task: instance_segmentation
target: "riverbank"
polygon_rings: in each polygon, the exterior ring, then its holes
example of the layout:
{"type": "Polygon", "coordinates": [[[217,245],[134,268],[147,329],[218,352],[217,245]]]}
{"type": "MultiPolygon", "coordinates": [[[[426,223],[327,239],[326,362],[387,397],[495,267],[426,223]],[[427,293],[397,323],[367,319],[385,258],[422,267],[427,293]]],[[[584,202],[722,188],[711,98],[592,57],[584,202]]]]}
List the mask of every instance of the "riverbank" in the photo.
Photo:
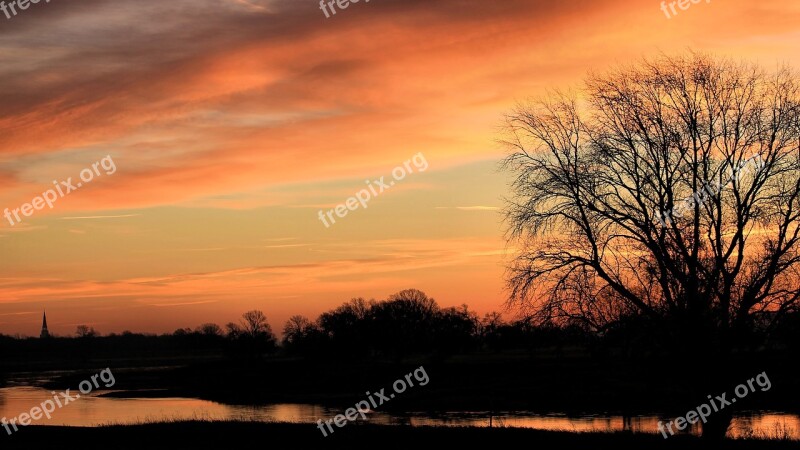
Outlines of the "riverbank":
{"type": "MultiPolygon", "coordinates": [[[[800,383],[786,358],[769,358],[728,362],[737,367],[724,374],[705,373],[699,377],[692,365],[660,360],[638,361],[582,358],[535,358],[513,355],[502,355],[454,357],[442,360],[423,359],[403,362],[355,361],[312,361],[299,359],[231,360],[197,362],[179,367],[149,368],[113,368],[117,381],[113,392],[100,395],[115,397],[175,397],[196,398],[234,405],[261,405],[287,403],[315,404],[338,409],[362,399],[365,391],[389,388],[395,379],[423,365],[431,380],[423,389],[410,390],[401,397],[381,408],[386,411],[527,411],[539,413],[648,415],[653,414],[682,414],[710,394],[730,391],[733,387],[726,380],[740,383],[762,372],[768,373],[773,386],[770,390],[752,395],[737,405],[737,409],[796,412],[800,401],[800,383]]],[[[58,376],[42,386],[52,390],[76,387],[86,374],[76,372],[58,376]]]]}
{"type": "Polygon", "coordinates": [[[471,428],[383,426],[354,423],[337,430],[333,434],[325,438],[314,425],[302,424],[227,422],[210,422],[194,421],[91,428],[30,426],[11,436],[0,435],[0,446],[5,449],[37,449],[63,445],[74,446],[85,450],[113,448],[117,450],[204,449],[214,450],[257,446],[274,450],[283,449],[348,449],[373,446],[383,450],[444,446],[461,450],[471,449],[482,450],[504,444],[516,446],[522,443],[531,448],[584,448],[617,450],[636,449],[685,449],[778,450],[798,448],[798,442],[753,440],[736,440],[712,445],[690,436],[677,436],[665,440],[659,435],[620,433],[576,433],[504,428],[471,428]]]}

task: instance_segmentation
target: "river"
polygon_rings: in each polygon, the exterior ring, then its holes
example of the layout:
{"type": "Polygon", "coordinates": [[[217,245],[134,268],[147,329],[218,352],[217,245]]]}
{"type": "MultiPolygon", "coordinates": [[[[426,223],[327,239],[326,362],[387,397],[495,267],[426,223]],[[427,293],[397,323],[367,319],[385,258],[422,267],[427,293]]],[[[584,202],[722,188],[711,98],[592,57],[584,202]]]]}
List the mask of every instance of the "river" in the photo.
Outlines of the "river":
{"type": "MultiPolygon", "coordinates": [[[[105,397],[90,393],[54,411],[49,419],[44,417],[33,422],[38,425],[99,426],[113,424],[130,424],[182,420],[238,420],[268,422],[315,423],[319,419],[329,419],[344,411],[311,404],[277,404],[258,406],[229,405],[193,398],[127,398],[105,397]]],[[[521,411],[508,412],[464,411],[433,414],[425,413],[395,414],[372,410],[367,416],[367,422],[379,424],[421,426],[425,425],[486,427],[491,426],[521,427],[545,430],[584,431],[627,431],[656,433],[658,420],[670,420],[656,415],[634,416],[610,415],[589,415],[569,416],[561,414],[539,414],[521,411]]],[[[754,411],[737,414],[729,433],[731,437],[761,436],[766,437],[779,437],[788,436],[796,440],[800,439],[800,416],[778,412],[754,411]]],[[[0,416],[10,419],[53,397],[50,391],[29,385],[19,385],[0,389],[0,416]]],[[[691,432],[698,433],[696,428],[691,432]]]]}

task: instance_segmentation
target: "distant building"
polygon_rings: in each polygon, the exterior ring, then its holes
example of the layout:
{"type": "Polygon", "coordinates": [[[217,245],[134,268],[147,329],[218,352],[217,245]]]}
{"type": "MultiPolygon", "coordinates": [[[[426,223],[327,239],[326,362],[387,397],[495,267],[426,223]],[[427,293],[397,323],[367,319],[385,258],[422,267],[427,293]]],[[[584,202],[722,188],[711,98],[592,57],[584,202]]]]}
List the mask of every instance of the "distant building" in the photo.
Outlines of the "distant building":
{"type": "Polygon", "coordinates": [[[43,311],[43,318],[42,327],[40,335],[40,338],[45,339],[43,338],[48,338],[50,337],[47,325],[46,316],[46,311],[43,311]]]}

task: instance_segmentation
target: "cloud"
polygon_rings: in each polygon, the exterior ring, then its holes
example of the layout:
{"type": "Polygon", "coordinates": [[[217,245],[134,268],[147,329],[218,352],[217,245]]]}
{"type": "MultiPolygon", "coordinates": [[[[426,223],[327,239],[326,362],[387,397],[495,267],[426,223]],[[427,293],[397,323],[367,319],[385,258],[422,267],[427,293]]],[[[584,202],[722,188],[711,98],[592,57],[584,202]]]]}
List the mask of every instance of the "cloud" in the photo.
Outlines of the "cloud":
{"type": "MultiPolygon", "coordinates": [[[[91,2],[91,7],[66,4],[38,9],[0,35],[0,45],[13,50],[13,63],[0,68],[2,104],[0,108],[0,168],[24,155],[65,155],[75,150],[112,153],[121,170],[113,177],[59,206],[64,210],[89,210],[178,204],[231,192],[249,193],[263,186],[314,180],[359,177],[377,173],[406,159],[412,144],[443,168],[481,157],[484,145],[476,145],[461,125],[486,108],[486,92],[473,87],[492,82],[485,70],[492,62],[474,58],[475,51],[522,46],[522,42],[546,33],[581,10],[546,1],[386,1],[349,9],[334,20],[326,21],[314,2],[180,1],[131,0],[111,3],[91,2]],[[488,20],[506,23],[505,30],[488,38],[481,24],[488,20]],[[515,27],[524,15],[540,27],[515,27]],[[454,100],[461,112],[452,116],[454,100]],[[444,110],[453,118],[442,121],[444,110]]],[[[41,160],[24,169],[46,180],[67,176],[41,160]]],[[[41,184],[19,179],[2,196],[15,197],[41,190],[41,184]]],[[[13,180],[19,170],[11,168],[8,175],[13,180]]],[[[504,59],[511,55],[501,53],[491,58],[504,59]]]]}
{"type": "MultiPolygon", "coordinates": [[[[684,52],[688,48],[759,60],[769,68],[775,60],[797,64],[797,27],[800,5],[777,0],[712,2],[667,20],[656,4],[611,0],[563,2],[548,0],[383,0],[357,4],[327,20],[314,1],[260,0],[87,0],[42,3],[0,26],[0,184],[0,204],[18,206],[108,154],[119,168],[113,177],[100,178],[24,224],[0,230],[2,314],[35,310],[44,304],[61,307],[62,323],[82,323],[86,313],[111,327],[168,329],[183,321],[233,319],[243,308],[265,307],[280,314],[317,312],[353,295],[384,295],[409,284],[433,290],[456,305],[470,299],[491,309],[501,300],[503,243],[495,214],[461,214],[493,211],[506,186],[489,177],[485,162],[499,159],[504,152],[494,142],[502,115],[520,101],[554,87],[579,86],[584,73],[658,52],[684,52]],[[324,232],[313,211],[296,208],[333,208],[364,186],[362,181],[383,175],[418,151],[430,162],[430,172],[406,180],[342,225],[324,232]],[[175,313],[150,304],[193,306],[175,313]]],[[[11,318],[18,330],[27,327],[22,316],[11,318]]]]}
{"type": "Polygon", "coordinates": [[[105,215],[89,216],[67,217],[62,217],[61,220],[90,220],[107,219],[122,218],[137,217],[142,215],[140,214],[128,214],[124,215],[105,215]]]}
{"type": "Polygon", "coordinates": [[[185,302],[171,303],[149,303],[143,302],[149,306],[160,307],[167,307],[184,306],[188,306],[213,303],[217,301],[211,300],[204,301],[185,302]]]}

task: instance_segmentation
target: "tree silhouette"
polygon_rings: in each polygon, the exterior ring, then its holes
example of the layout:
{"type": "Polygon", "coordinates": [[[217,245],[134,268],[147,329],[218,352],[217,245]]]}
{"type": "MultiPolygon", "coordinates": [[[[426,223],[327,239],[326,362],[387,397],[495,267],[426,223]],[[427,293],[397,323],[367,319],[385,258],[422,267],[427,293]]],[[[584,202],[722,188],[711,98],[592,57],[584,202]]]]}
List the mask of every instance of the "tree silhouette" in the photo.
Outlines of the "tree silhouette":
{"type": "Polygon", "coordinates": [[[76,331],[76,336],[84,338],[88,338],[97,336],[97,333],[94,328],[86,325],[78,325],[76,331]]]}
{"type": "Polygon", "coordinates": [[[196,328],[195,332],[205,336],[213,336],[215,337],[223,335],[223,332],[219,325],[212,323],[204,323],[196,328]]]}
{"type": "Polygon", "coordinates": [[[244,331],[240,325],[233,322],[228,322],[225,326],[226,331],[225,332],[227,338],[231,340],[237,339],[243,335],[244,331]]]}
{"type": "Polygon", "coordinates": [[[271,328],[264,313],[258,310],[253,310],[246,312],[242,315],[241,326],[243,333],[252,338],[258,338],[263,336],[272,334],[271,328]]]}
{"type": "MultiPolygon", "coordinates": [[[[761,322],[770,327],[797,308],[800,218],[800,86],[796,72],[786,67],[770,74],[757,67],[694,54],[683,57],[644,61],[606,75],[590,76],[581,95],[557,93],[541,101],[519,107],[508,116],[504,142],[512,149],[503,166],[513,173],[512,194],[506,207],[507,239],[520,250],[508,271],[509,305],[522,307],[542,321],[578,321],[602,331],[626,317],[643,316],[660,322],[672,333],[669,338],[684,350],[713,355],[749,341],[761,322]]],[[[704,434],[724,434],[724,427],[708,426],[704,434]]]]}
{"type": "Polygon", "coordinates": [[[252,356],[258,356],[266,352],[271,352],[275,350],[276,343],[276,339],[268,322],[265,314],[259,310],[251,310],[242,315],[241,323],[238,329],[229,326],[229,335],[239,340],[248,350],[252,356]]]}
{"type": "Polygon", "coordinates": [[[303,338],[307,331],[312,325],[309,319],[301,315],[296,315],[291,317],[285,324],[283,332],[284,339],[283,340],[283,345],[288,346],[298,342],[303,338]]]}
{"type": "Polygon", "coordinates": [[[400,357],[410,353],[428,351],[435,346],[434,338],[436,331],[436,323],[440,310],[439,306],[434,299],[428,297],[424,292],[414,289],[407,289],[392,295],[385,301],[379,302],[372,305],[370,312],[373,339],[375,343],[388,352],[400,357]]]}
{"type": "Polygon", "coordinates": [[[362,355],[368,351],[369,346],[373,344],[369,339],[365,339],[369,333],[371,306],[362,298],[355,298],[331,311],[323,313],[318,319],[319,327],[324,334],[328,337],[333,345],[333,351],[341,354],[362,355]]]}

